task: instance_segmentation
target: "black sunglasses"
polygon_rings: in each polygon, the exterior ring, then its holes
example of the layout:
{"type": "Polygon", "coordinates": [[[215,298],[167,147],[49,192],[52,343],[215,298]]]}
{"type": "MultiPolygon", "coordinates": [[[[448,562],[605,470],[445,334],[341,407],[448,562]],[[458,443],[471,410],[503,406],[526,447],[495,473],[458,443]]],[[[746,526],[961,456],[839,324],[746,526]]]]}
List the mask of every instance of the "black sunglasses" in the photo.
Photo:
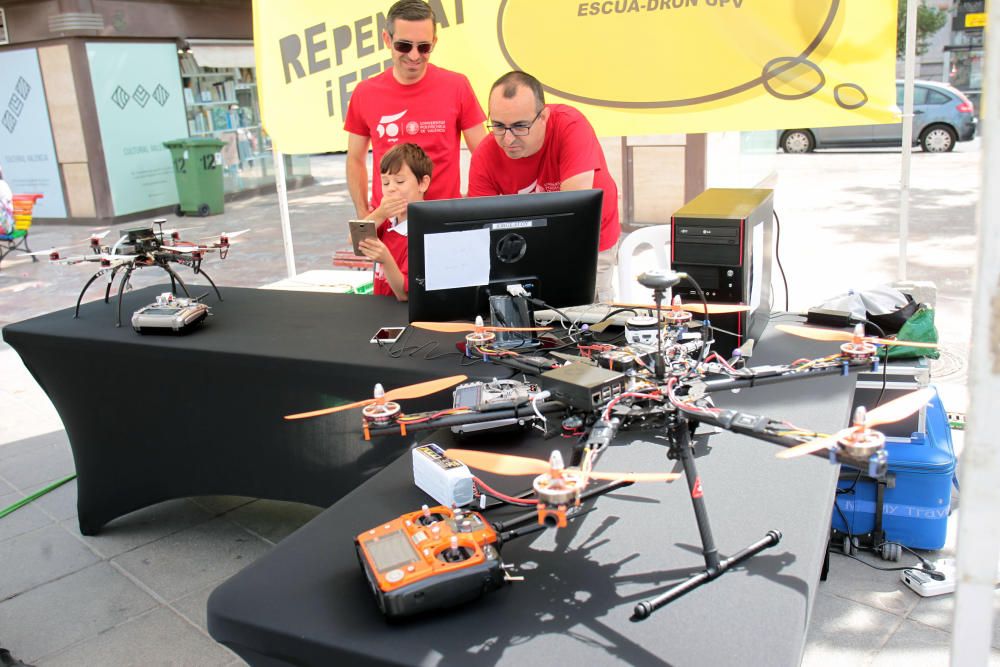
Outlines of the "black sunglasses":
{"type": "Polygon", "coordinates": [[[430,53],[433,47],[433,44],[429,42],[424,42],[414,43],[410,41],[402,40],[392,41],[393,49],[400,53],[405,54],[409,53],[415,47],[420,55],[426,55],[430,53]]]}

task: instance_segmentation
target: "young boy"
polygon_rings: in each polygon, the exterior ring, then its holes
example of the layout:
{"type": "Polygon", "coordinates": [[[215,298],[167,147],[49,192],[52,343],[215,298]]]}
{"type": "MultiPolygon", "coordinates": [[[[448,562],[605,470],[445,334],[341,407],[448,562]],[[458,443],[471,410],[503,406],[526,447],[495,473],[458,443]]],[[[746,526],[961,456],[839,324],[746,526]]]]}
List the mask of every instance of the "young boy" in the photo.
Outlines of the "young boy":
{"type": "Polygon", "coordinates": [[[433,163],[420,147],[412,143],[403,143],[394,147],[383,155],[380,164],[382,191],[383,196],[379,206],[365,218],[370,220],[381,221],[377,229],[377,239],[367,239],[359,243],[359,248],[365,256],[376,262],[373,294],[386,296],[393,295],[400,301],[407,301],[408,280],[407,204],[414,201],[422,201],[431,181],[433,163]]]}

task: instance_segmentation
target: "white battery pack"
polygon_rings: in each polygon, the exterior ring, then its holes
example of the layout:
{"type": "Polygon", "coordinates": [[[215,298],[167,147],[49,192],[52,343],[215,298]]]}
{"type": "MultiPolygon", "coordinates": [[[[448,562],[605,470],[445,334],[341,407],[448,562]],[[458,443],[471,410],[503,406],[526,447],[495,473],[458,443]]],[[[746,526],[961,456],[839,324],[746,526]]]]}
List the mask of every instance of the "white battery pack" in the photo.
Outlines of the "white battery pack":
{"type": "Polygon", "coordinates": [[[446,507],[461,507],[471,504],[473,500],[473,475],[465,465],[458,461],[448,458],[440,447],[431,443],[412,449],[414,482],[419,488],[432,497],[440,504],[446,507]]]}

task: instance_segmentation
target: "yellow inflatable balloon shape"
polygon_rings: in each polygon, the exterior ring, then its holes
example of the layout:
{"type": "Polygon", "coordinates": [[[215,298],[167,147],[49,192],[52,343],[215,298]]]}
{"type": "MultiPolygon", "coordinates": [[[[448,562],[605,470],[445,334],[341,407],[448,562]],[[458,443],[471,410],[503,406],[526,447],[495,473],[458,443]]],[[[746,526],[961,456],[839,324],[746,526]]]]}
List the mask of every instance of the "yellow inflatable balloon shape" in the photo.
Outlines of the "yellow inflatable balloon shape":
{"type": "MultiPolygon", "coordinates": [[[[828,85],[821,65],[834,47],[843,27],[845,10],[843,0],[600,0],[574,1],[504,0],[499,7],[498,28],[502,52],[512,68],[527,71],[541,80],[547,90],[563,98],[597,106],[637,109],[688,108],[698,104],[708,108],[766,94],[785,100],[805,99],[828,85]]],[[[847,82],[834,86],[833,98],[843,109],[858,109],[868,98],[860,85],[847,82]]]]}

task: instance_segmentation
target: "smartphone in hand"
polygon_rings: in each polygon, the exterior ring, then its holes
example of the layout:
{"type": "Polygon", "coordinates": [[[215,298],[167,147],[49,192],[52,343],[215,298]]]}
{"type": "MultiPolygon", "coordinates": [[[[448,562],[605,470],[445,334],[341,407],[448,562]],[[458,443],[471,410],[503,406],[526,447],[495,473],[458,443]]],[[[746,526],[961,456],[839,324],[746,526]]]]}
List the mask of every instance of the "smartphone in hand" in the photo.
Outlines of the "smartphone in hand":
{"type": "Polygon", "coordinates": [[[376,222],[369,220],[350,220],[349,225],[352,242],[355,255],[360,256],[364,256],[360,250],[359,245],[362,240],[377,238],[376,227],[376,222]]]}

